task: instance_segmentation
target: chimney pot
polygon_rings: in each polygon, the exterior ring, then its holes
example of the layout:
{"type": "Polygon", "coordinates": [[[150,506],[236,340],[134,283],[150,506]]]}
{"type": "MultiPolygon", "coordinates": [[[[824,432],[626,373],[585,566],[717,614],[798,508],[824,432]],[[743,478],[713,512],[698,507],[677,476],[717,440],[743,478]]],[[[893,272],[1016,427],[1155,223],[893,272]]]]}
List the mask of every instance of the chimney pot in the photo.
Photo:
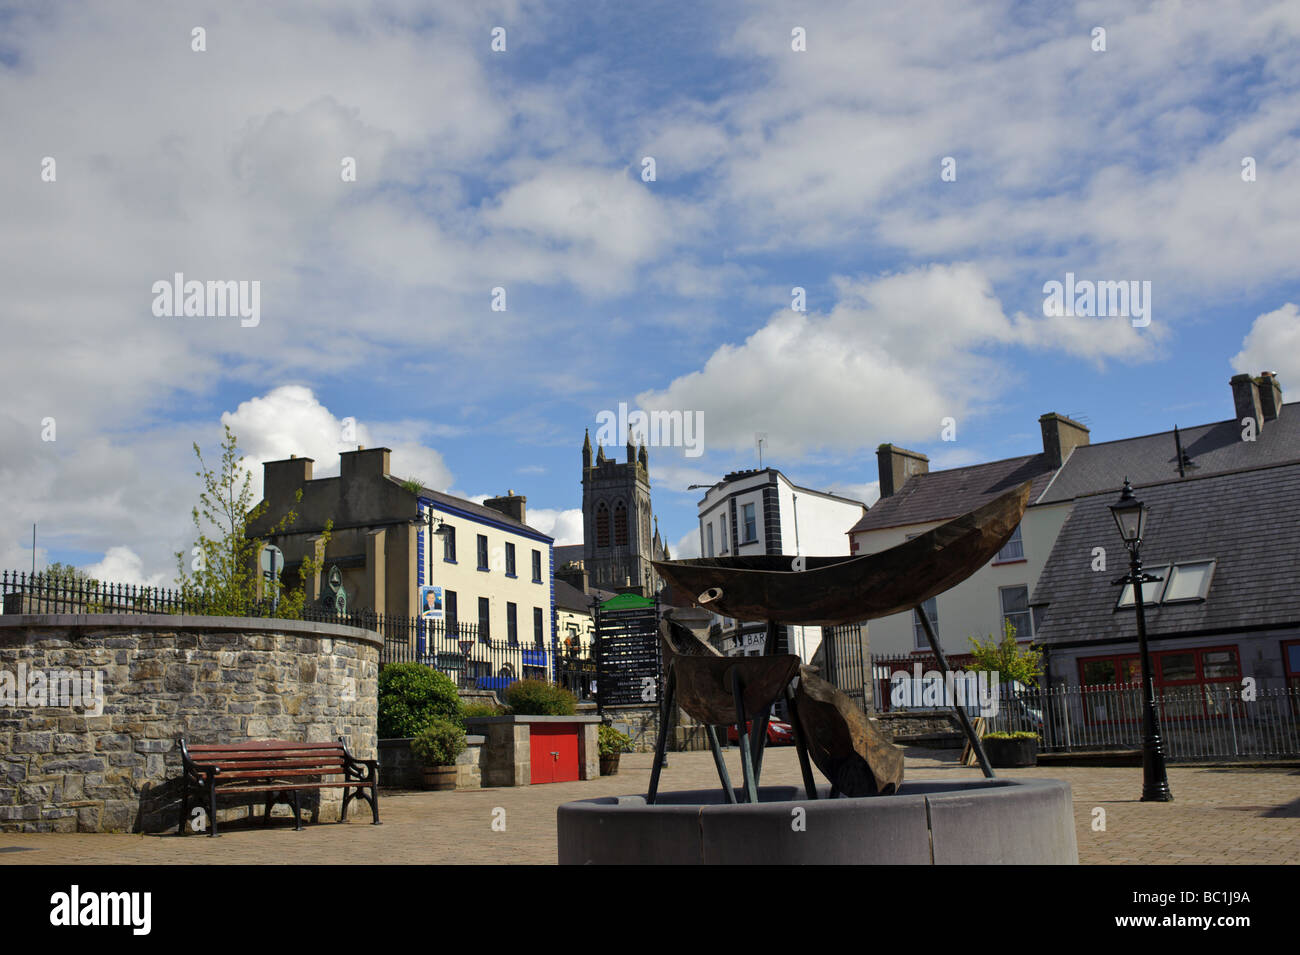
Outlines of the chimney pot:
{"type": "Polygon", "coordinates": [[[1263,371],[1260,376],[1258,387],[1262,413],[1264,420],[1274,420],[1280,416],[1283,402],[1281,386],[1275,374],[1269,371],[1263,371]]]}

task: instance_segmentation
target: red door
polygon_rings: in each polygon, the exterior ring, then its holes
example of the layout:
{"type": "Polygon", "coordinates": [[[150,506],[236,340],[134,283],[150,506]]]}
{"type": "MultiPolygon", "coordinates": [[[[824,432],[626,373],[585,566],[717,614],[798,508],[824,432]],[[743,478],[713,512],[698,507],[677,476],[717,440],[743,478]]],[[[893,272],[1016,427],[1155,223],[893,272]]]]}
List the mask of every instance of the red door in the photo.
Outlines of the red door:
{"type": "Polygon", "coordinates": [[[578,739],[578,724],[558,723],[530,724],[530,736],[531,784],[573,781],[579,780],[578,739]]]}

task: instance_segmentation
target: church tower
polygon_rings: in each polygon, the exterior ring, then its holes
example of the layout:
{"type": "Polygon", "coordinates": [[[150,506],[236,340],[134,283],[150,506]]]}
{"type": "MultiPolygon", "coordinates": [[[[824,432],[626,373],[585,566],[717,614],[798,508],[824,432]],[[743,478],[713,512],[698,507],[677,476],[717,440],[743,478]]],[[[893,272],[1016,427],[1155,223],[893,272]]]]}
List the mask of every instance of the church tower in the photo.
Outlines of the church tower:
{"type": "Polygon", "coordinates": [[[663,552],[661,543],[656,546],[648,472],[648,455],[643,444],[638,451],[629,429],[625,462],[617,462],[613,456],[606,457],[603,446],[599,446],[593,464],[589,432],[583,443],[582,504],[584,527],[584,564],[591,585],[603,589],[652,596],[659,588],[659,579],[650,563],[663,552]]]}

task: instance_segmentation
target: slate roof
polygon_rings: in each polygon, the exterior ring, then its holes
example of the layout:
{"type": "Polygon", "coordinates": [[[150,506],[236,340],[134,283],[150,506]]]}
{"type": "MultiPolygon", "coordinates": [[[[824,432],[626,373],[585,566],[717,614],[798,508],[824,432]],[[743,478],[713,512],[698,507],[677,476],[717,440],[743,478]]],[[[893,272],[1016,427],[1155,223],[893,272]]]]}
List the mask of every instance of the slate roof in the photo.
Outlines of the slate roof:
{"type": "Polygon", "coordinates": [[[584,544],[574,544],[572,545],[559,545],[555,546],[554,551],[555,567],[558,569],[571,561],[584,561],[584,544]]]}
{"type": "MultiPolygon", "coordinates": [[[[482,518],[509,526],[552,541],[552,537],[504,513],[467,500],[427,488],[422,488],[420,496],[441,504],[461,510],[482,518]]],[[[390,475],[388,479],[398,484],[403,483],[390,475]]]]}
{"type": "MultiPolygon", "coordinates": [[[[1295,515],[1300,512],[1300,462],[1286,465],[1201,476],[1135,488],[1136,496],[1151,508],[1142,549],[1143,566],[1150,571],[1165,564],[1213,558],[1217,561],[1205,601],[1148,606],[1145,614],[1149,635],[1233,632],[1256,627],[1300,625],[1300,536],[1295,515]]],[[[1110,583],[1127,571],[1128,559],[1108,507],[1119,495],[1109,492],[1078,498],[1058,537],[1030,602],[1047,606],[1036,628],[1039,643],[1055,643],[1137,637],[1132,609],[1115,610],[1120,588],[1110,583]],[[1093,547],[1106,548],[1107,571],[1091,571],[1093,547]]]]}
{"type": "Polygon", "coordinates": [[[951,519],[976,508],[1027,480],[1033,480],[1030,499],[1031,503],[1045,490],[1055,470],[1044,453],[1039,453],[989,463],[912,475],[895,494],[881,499],[850,529],[850,533],[951,519]]]}
{"type": "MultiPolygon", "coordinates": [[[[1120,488],[1126,474],[1134,485],[1177,479],[1177,464],[1173,429],[1154,434],[1087,445],[1075,449],[1038,503],[1052,503],[1070,500],[1081,495],[1120,488]]],[[[1242,441],[1240,423],[1232,419],[1215,423],[1179,429],[1182,446],[1196,467],[1188,471],[1188,477],[1300,460],[1300,402],[1283,405],[1281,414],[1273,421],[1266,421],[1253,442],[1242,441]]]]}
{"type": "Polygon", "coordinates": [[[589,612],[591,607],[590,598],[581,591],[562,579],[554,578],[554,596],[556,608],[580,612],[589,612]]]}

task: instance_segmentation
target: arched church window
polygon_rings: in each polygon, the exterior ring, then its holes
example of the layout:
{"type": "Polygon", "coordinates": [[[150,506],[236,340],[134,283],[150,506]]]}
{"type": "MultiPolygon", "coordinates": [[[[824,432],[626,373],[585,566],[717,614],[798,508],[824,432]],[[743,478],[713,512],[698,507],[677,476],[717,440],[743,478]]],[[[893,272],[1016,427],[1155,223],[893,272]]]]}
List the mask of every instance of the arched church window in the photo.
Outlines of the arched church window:
{"type": "Polygon", "coordinates": [[[628,543],[628,527],[627,510],[625,504],[620,500],[616,505],[614,513],[614,542],[616,546],[626,546],[628,543]]]}
{"type": "Polygon", "coordinates": [[[596,529],[596,547],[608,547],[610,543],[610,517],[608,509],[603,501],[597,507],[595,519],[596,529]]]}

